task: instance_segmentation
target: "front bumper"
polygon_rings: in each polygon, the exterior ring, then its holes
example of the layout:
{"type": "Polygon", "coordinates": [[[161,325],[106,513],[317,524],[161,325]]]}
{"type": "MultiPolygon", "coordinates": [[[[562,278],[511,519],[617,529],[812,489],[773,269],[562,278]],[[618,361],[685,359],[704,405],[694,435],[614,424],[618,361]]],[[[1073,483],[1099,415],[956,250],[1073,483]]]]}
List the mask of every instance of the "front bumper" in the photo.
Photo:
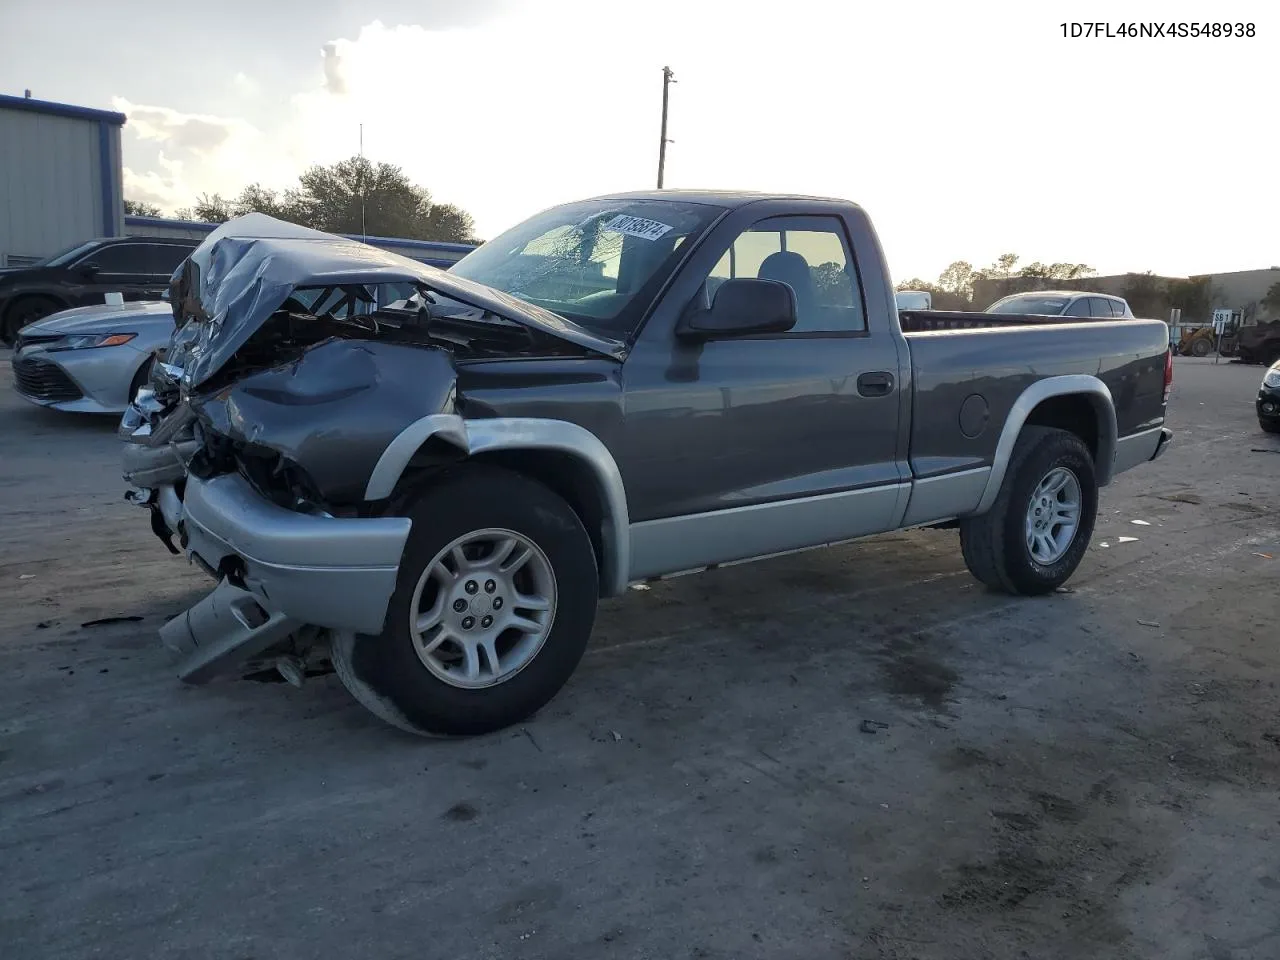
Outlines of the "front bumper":
{"type": "Polygon", "coordinates": [[[77,350],[48,351],[37,345],[14,351],[11,358],[15,389],[24,399],[41,406],[71,412],[111,414],[123,411],[127,406],[129,388],[137,371],[145,359],[145,355],[130,344],[77,350]]]}
{"type": "Polygon", "coordinates": [[[1255,404],[1257,415],[1260,420],[1275,421],[1280,421],[1280,390],[1275,390],[1264,386],[1259,391],[1255,404]]]}
{"type": "Polygon", "coordinates": [[[239,475],[225,475],[206,480],[189,476],[184,489],[182,532],[184,545],[206,568],[225,573],[234,571],[269,615],[279,615],[301,623],[334,630],[371,634],[381,633],[412,521],[404,517],[346,518],[298,513],[267,502],[239,475]]]}

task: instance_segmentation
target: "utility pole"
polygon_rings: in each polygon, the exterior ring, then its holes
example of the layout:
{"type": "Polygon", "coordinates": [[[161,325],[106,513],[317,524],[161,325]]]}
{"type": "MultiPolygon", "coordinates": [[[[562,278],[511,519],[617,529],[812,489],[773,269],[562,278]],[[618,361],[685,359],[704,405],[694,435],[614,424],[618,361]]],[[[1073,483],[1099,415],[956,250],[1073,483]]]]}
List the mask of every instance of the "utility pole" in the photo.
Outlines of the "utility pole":
{"type": "Polygon", "coordinates": [[[669,142],[674,142],[667,138],[668,104],[668,95],[670,83],[676,82],[671,67],[663,66],[663,87],[660,148],[658,166],[657,185],[658,189],[663,189],[666,147],[669,142]]]}

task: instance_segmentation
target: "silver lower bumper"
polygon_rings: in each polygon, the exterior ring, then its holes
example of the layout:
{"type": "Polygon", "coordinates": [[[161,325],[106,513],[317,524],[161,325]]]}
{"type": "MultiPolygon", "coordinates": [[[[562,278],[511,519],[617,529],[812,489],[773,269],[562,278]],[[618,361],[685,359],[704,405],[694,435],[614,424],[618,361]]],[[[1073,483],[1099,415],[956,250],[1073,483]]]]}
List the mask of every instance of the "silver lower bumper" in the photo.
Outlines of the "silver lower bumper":
{"type": "Polygon", "coordinates": [[[411,522],[407,517],[345,518],[297,513],[267,502],[239,475],[226,475],[207,480],[188,476],[182,504],[182,528],[188,552],[212,570],[225,572],[233,567],[243,588],[224,581],[206,599],[166,626],[166,640],[191,656],[203,649],[220,663],[232,654],[247,658],[303,625],[368,634],[381,633],[411,522]]]}
{"type": "Polygon", "coordinates": [[[163,645],[181,657],[178,673],[180,679],[195,684],[207,682],[227,667],[252,657],[284,639],[303,625],[281,614],[265,611],[254,595],[223,580],[211,594],[161,628],[160,634],[163,645]]]}

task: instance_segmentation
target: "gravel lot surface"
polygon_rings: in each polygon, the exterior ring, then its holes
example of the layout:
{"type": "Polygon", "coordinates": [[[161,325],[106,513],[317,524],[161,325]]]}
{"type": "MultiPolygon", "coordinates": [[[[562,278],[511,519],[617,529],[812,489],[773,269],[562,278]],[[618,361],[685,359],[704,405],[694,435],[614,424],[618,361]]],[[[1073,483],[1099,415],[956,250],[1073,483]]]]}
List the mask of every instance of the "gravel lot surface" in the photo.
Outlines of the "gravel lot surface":
{"type": "Polygon", "coordinates": [[[159,624],[197,598],[210,583],[153,539],[143,512],[123,502],[113,423],[30,408],[12,392],[6,352],[0,351],[0,939],[3,958],[113,958],[765,958],[1273,960],[1280,955],[1280,651],[1280,439],[1259,432],[1251,405],[1262,368],[1178,360],[1168,455],[1106,489],[1095,543],[1069,592],[1034,601],[988,594],[965,574],[954,532],[916,532],[674,580],[606,604],[584,664],[560,696],[527,727],[469,741],[417,741],[374,720],[329,676],[301,688],[242,680],[184,689],[155,638],[159,624]],[[106,616],[142,619],[85,626],[106,616]]]}

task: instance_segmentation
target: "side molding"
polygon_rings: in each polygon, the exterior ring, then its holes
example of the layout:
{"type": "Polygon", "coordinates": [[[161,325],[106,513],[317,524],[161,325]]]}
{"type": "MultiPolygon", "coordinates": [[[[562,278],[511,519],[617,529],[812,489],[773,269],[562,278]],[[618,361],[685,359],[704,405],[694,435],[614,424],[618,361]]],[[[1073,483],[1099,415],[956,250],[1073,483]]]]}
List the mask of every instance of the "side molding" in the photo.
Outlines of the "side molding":
{"type": "Polygon", "coordinates": [[[1045,378],[1030,385],[1013,404],[1003,427],[982,498],[973,513],[980,514],[989,510],[998,495],[1017,440],[1027,419],[1038,404],[1048,399],[1061,396],[1084,395],[1091,403],[1097,419],[1099,436],[1096,470],[1099,487],[1110,484],[1115,457],[1118,429],[1113,399],[1108,387],[1097,377],[1090,375],[1064,375],[1045,378]]]}
{"type": "Polygon", "coordinates": [[[630,521],[624,485],[616,462],[603,442],[588,430],[570,422],[543,418],[495,418],[465,419],[455,414],[435,414],[424,417],[405,428],[385,450],[375,467],[366,488],[365,500],[382,499],[390,495],[407,465],[424,442],[435,435],[453,445],[466,457],[499,450],[555,450],[575,457],[590,470],[604,505],[605,518],[601,535],[604,556],[601,572],[602,595],[613,596],[626,592],[630,562],[630,521]]]}

